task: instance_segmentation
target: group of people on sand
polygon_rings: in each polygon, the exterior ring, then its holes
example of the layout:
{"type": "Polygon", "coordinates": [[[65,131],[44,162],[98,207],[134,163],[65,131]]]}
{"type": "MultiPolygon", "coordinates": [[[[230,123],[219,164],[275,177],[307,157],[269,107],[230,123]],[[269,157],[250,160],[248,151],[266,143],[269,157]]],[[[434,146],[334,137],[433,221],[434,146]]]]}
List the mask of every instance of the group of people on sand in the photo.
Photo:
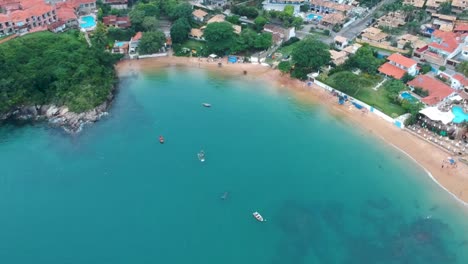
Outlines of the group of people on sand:
{"type": "Polygon", "coordinates": [[[457,163],[456,162],[453,158],[449,157],[448,158],[443,160],[441,166],[441,168],[455,168],[457,167],[457,163]]]}

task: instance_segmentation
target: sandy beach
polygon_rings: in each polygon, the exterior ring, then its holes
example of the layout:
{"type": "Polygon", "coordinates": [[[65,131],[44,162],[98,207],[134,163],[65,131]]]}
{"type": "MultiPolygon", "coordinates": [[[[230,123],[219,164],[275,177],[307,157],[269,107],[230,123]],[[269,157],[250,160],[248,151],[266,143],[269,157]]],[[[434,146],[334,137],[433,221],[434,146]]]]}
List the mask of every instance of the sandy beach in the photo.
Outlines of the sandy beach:
{"type": "Polygon", "coordinates": [[[161,57],[159,58],[120,61],[116,66],[119,76],[123,77],[134,73],[157,70],[159,68],[173,66],[183,66],[207,69],[220,74],[231,76],[237,76],[248,79],[261,79],[281,88],[291,89],[300,100],[323,104],[332,114],[342,117],[348,122],[365,133],[374,136],[399,149],[424,168],[432,178],[464,204],[468,206],[468,166],[459,161],[456,168],[441,167],[442,161],[451,155],[438,147],[416,136],[405,130],[401,130],[392,124],[371,113],[364,114],[359,110],[348,105],[338,105],[336,98],[318,86],[306,87],[305,83],[285,76],[276,70],[256,64],[227,64],[224,59],[220,68],[217,61],[213,62],[206,59],[179,57],[161,57]]]}

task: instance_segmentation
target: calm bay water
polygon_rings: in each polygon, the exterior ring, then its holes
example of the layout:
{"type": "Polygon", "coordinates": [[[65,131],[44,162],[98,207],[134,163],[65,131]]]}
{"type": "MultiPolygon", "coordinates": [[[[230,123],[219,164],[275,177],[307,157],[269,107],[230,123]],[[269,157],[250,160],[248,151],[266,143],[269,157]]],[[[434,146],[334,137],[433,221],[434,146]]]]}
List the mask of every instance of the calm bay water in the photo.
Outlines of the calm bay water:
{"type": "Polygon", "coordinates": [[[122,81],[120,93],[108,117],[73,137],[42,125],[15,127],[6,125],[0,128],[0,262],[10,264],[201,263],[210,264],[269,263],[468,263],[468,211],[429,179],[422,170],[400,153],[341,120],[326,113],[320,106],[301,103],[292,94],[254,82],[218,77],[200,70],[172,68],[155,73],[142,75],[135,79],[122,81]],[[258,223],[251,214],[257,210],[267,219],[267,223],[258,223]],[[196,155],[203,148],[206,153],[206,163],[200,163],[196,155]],[[160,133],[166,137],[166,144],[160,146],[158,139],[160,133]],[[230,192],[227,201],[219,198],[224,192],[230,192]],[[201,107],[202,102],[212,103],[212,108],[201,107]]]}

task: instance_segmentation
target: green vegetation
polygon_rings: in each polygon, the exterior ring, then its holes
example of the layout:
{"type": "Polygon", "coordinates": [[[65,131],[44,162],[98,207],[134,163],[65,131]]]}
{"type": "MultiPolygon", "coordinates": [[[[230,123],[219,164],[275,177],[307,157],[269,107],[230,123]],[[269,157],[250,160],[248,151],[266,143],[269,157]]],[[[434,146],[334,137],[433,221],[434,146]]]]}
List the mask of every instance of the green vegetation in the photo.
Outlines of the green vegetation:
{"type": "Polygon", "coordinates": [[[413,92],[418,95],[422,97],[425,97],[429,95],[429,92],[420,87],[415,87],[413,92]]]}
{"type": "Polygon", "coordinates": [[[465,61],[461,62],[461,63],[457,65],[456,70],[461,73],[465,75],[466,76],[468,76],[468,62],[466,61],[465,61]]]}
{"type": "Polygon", "coordinates": [[[181,44],[174,44],[173,46],[173,50],[176,56],[190,56],[192,53],[192,51],[195,51],[194,56],[208,56],[209,54],[207,49],[206,48],[205,42],[201,41],[191,40],[190,39],[185,42],[181,44]]]}
{"type": "Polygon", "coordinates": [[[254,7],[251,7],[243,5],[233,5],[231,8],[231,12],[237,15],[241,16],[245,16],[251,19],[252,19],[256,18],[259,14],[258,10],[254,7]]]}
{"type": "Polygon", "coordinates": [[[328,46],[322,42],[316,39],[312,38],[305,38],[304,40],[297,42],[291,53],[294,64],[294,69],[291,75],[296,78],[303,80],[307,78],[307,74],[318,71],[322,66],[327,65],[330,61],[331,57],[328,46]]]}
{"type": "Polygon", "coordinates": [[[452,9],[451,2],[444,2],[440,4],[439,9],[439,13],[441,14],[450,15],[452,13],[451,10],[452,9]]]}
{"type": "Polygon", "coordinates": [[[300,28],[304,22],[302,18],[294,16],[294,7],[290,5],[286,5],[283,11],[279,11],[271,10],[264,14],[269,18],[276,19],[281,21],[284,27],[290,27],[292,26],[296,28],[300,28]]]}
{"type": "Polygon", "coordinates": [[[282,74],[287,73],[289,73],[291,71],[292,67],[291,63],[288,61],[283,61],[278,64],[278,68],[281,72],[282,74]]]}
{"type": "Polygon", "coordinates": [[[115,80],[115,74],[113,65],[121,56],[113,55],[96,46],[89,47],[84,39],[80,38],[79,31],[71,31],[66,33],[58,34],[47,32],[33,33],[9,41],[0,45],[0,104],[0,114],[19,106],[26,105],[55,104],[68,106],[71,111],[82,112],[97,106],[105,101],[111,90],[115,80]]]}
{"type": "Polygon", "coordinates": [[[157,53],[163,46],[165,44],[166,38],[163,32],[159,31],[154,31],[156,32],[144,32],[139,44],[138,48],[140,54],[148,54],[157,53]]]}
{"type": "Polygon", "coordinates": [[[181,19],[176,20],[172,26],[170,32],[171,38],[174,44],[175,43],[182,43],[188,39],[188,35],[191,29],[190,25],[187,19],[183,18],[179,18],[181,19]]]}
{"type": "Polygon", "coordinates": [[[432,66],[428,63],[424,63],[426,64],[421,65],[421,69],[420,72],[421,74],[425,74],[431,71],[432,70],[432,66]]]}

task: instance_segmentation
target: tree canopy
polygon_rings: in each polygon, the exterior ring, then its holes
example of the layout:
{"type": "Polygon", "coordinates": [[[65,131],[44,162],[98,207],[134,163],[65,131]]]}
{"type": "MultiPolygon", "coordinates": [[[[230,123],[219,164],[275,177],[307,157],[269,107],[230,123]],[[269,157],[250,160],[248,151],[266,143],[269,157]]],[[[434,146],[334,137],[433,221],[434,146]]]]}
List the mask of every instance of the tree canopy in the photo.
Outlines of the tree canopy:
{"type": "Polygon", "coordinates": [[[466,76],[468,76],[468,62],[466,61],[461,62],[459,65],[457,65],[456,69],[457,71],[462,73],[466,76]]]}
{"type": "Polygon", "coordinates": [[[179,19],[175,21],[171,28],[170,33],[173,43],[182,43],[188,39],[188,33],[190,32],[191,28],[189,22],[184,18],[179,18],[179,19]]]}
{"type": "Polygon", "coordinates": [[[158,28],[158,20],[153,16],[146,16],[148,17],[144,17],[142,24],[143,28],[146,30],[144,31],[156,31],[158,28]]]}
{"type": "Polygon", "coordinates": [[[163,46],[166,40],[165,35],[163,32],[159,31],[155,31],[153,32],[144,32],[142,37],[138,46],[139,52],[141,54],[148,54],[157,53],[163,46]]]}
{"type": "Polygon", "coordinates": [[[109,94],[115,80],[115,75],[113,64],[122,56],[111,54],[96,46],[89,47],[78,31],[70,31],[65,33],[57,34],[46,32],[32,33],[9,41],[0,45],[0,94],[0,114],[9,111],[16,107],[24,105],[35,105],[48,104],[65,105],[69,107],[71,111],[80,112],[88,110],[104,102],[109,94]]]}
{"type": "Polygon", "coordinates": [[[314,38],[307,38],[297,43],[295,48],[291,53],[294,64],[295,62],[295,67],[294,71],[300,71],[302,75],[292,74],[305,80],[307,74],[311,72],[315,72],[319,70],[321,66],[327,65],[330,61],[331,57],[328,46],[322,42],[314,38]]]}
{"type": "Polygon", "coordinates": [[[375,73],[380,66],[386,61],[383,59],[379,59],[375,56],[374,51],[369,45],[364,45],[358,49],[356,53],[347,60],[344,66],[349,69],[356,68],[368,73],[375,73]]]}
{"type": "Polygon", "coordinates": [[[208,50],[219,55],[224,55],[225,53],[230,51],[235,43],[236,39],[236,35],[233,28],[231,24],[227,22],[216,22],[208,24],[204,32],[204,38],[205,38],[208,50]]]}

